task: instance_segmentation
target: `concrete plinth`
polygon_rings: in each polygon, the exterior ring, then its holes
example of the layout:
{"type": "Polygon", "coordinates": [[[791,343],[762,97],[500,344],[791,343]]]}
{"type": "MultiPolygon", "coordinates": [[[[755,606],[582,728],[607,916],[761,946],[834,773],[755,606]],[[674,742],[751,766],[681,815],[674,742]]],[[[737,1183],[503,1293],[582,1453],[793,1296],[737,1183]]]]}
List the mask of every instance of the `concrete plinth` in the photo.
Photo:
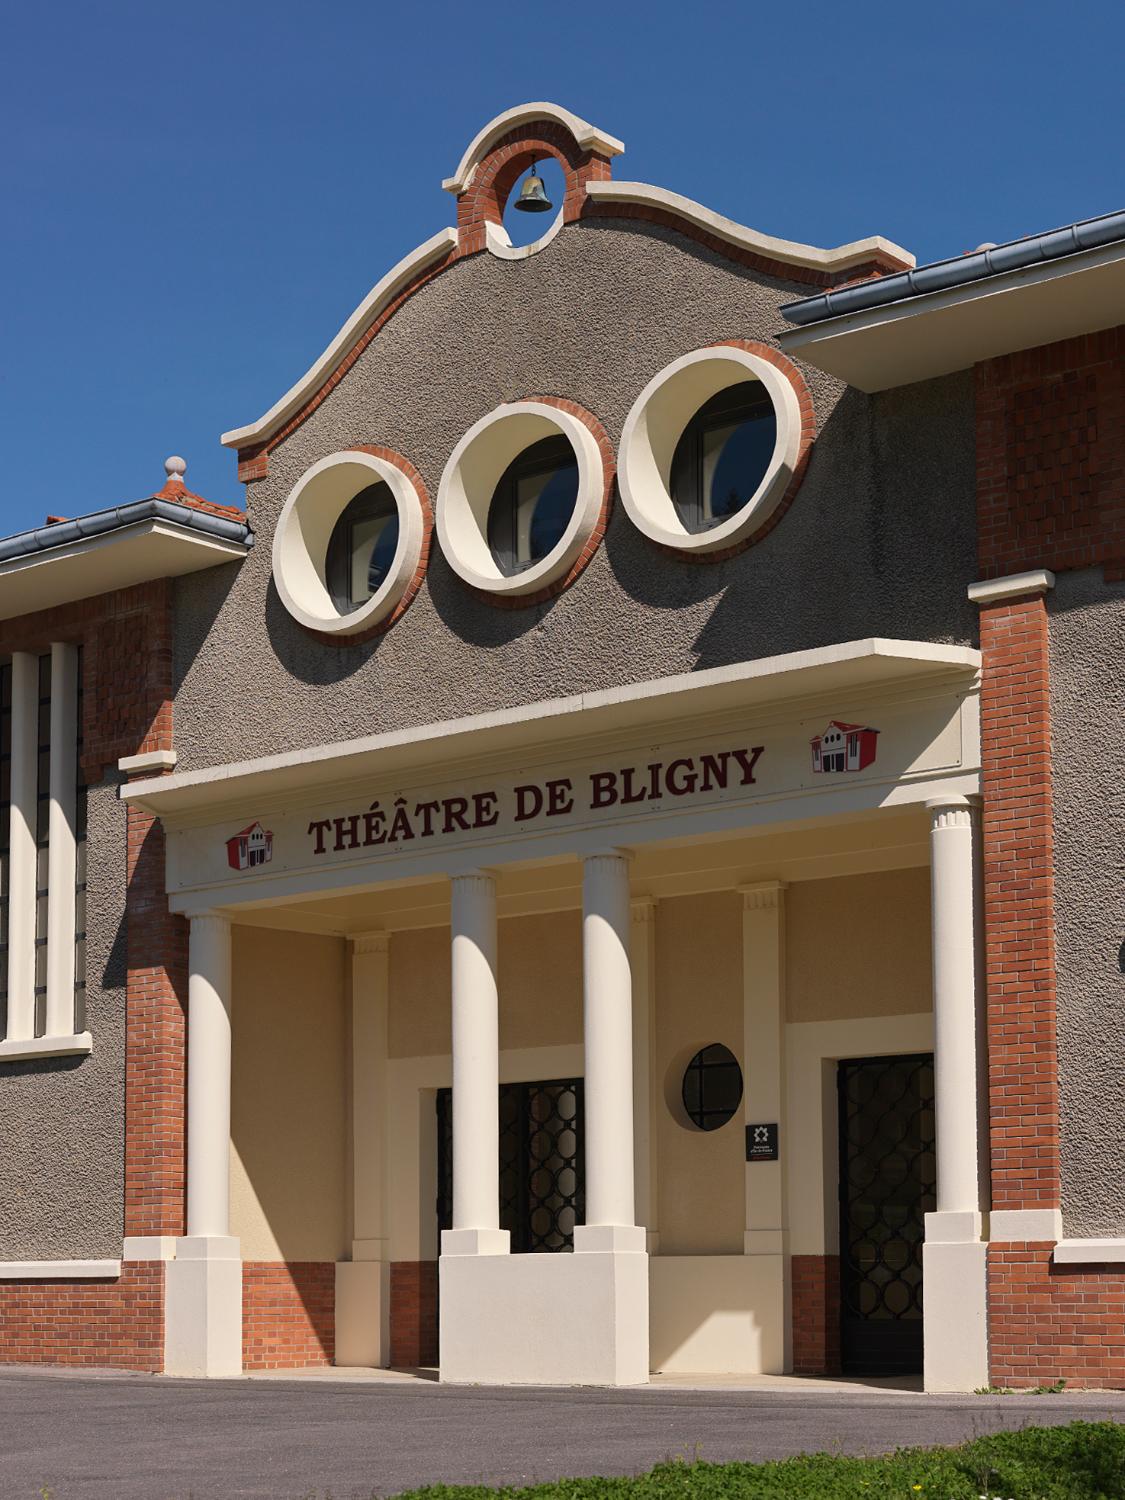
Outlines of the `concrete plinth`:
{"type": "Polygon", "coordinates": [[[987,1245],[980,1240],[981,1216],[970,1211],[926,1214],[926,1238],[923,1248],[924,1306],[924,1388],[929,1392],[970,1392],[989,1385],[987,1310],[987,1245]]]}
{"type": "Polygon", "coordinates": [[[389,1361],[390,1265],[384,1261],[337,1262],[335,1285],[335,1365],[349,1367],[385,1367],[389,1361]]]}
{"type": "Polygon", "coordinates": [[[443,1254],[440,1259],[440,1379],[447,1383],[582,1385],[626,1386],[646,1383],[649,1377],[648,1336],[648,1255],[642,1250],[582,1250],[572,1254],[480,1255],[443,1254]]]}
{"type": "Polygon", "coordinates": [[[242,1374],[242,1265],[238,1238],[227,1236],[193,1236],[175,1240],[175,1259],[167,1262],[165,1272],[165,1374],[186,1377],[228,1377],[242,1374]]]}

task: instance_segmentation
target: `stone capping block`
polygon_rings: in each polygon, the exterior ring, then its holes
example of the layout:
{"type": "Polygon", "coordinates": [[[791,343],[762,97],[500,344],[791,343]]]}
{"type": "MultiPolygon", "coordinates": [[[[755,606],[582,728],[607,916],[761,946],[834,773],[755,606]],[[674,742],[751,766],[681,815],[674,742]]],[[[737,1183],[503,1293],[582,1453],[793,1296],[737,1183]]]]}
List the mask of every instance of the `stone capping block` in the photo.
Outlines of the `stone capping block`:
{"type": "Polygon", "coordinates": [[[996,579],[980,581],[969,586],[967,592],[969,599],[980,606],[1018,597],[1045,593],[1055,586],[1055,574],[1049,570],[1039,569],[996,579]]]}

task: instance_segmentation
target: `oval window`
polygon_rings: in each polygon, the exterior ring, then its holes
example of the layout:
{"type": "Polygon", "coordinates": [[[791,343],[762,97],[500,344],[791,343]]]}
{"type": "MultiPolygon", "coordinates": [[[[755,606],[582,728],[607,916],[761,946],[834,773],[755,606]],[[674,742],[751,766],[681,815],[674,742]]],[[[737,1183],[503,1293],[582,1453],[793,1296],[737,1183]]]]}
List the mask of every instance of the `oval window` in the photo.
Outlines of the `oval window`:
{"type": "Polygon", "coordinates": [[[678,516],[688,533],[704,532],[730,518],[748,504],[757,492],[771,464],[777,440],[777,419],[774,405],[762,381],[751,379],[726,387],[710,399],[692,417],[675,447],[671,471],[671,495],[678,516]]]}
{"type": "Polygon", "coordinates": [[[574,513],[579,487],[579,470],[574,450],[565,436],[545,438],[524,450],[506,469],[495,488],[488,512],[488,544],[497,566],[506,577],[518,574],[548,556],[560,544],[574,513]]]}
{"type": "Polygon", "coordinates": [[[734,1117],[742,1100],[743,1082],[741,1068],[733,1053],[723,1044],[715,1043],[703,1048],[692,1057],[685,1070],[682,1085],[682,1100],[688,1119],[700,1130],[711,1131],[721,1127],[734,1117]]]}
{"type": "Polygon", "coordinates": [[[357,609],[374,596],[390,574],[398,548],[399,532],[398,508],[389,486],[382,480],[360,491],[342,511],[330,535],[325,562],[326,582],[334,605],[343,615],[357,609]]]}

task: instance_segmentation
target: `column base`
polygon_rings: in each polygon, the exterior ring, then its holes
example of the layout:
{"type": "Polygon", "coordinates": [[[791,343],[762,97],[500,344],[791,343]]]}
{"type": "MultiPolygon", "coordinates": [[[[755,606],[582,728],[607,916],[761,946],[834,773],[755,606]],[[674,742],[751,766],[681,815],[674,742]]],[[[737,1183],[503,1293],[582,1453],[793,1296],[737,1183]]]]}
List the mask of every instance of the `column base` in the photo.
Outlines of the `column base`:
{"type": "Polygon", "coordinates": [[[335,1290],[335,1365],[345,1367],[386,1367],[390,1361],[390,1263],[380,1260],[354,1260],[336,1263],[335,1290]]]}
{"type": "Polygon", "coordinates": [[[175,1259],[167,1262],[165,1272],[165,1331],[164,1370],[167,1375],[198,1378],[224,1378],[242,1374],[242,1268],[239,1239],[227,1236],[178,1237],[175,1242],[175,1259]]]}
{"type": "MultiPolygon", "coordinates": [[[[440,1377],[444,1383],[626,1386],[647,1383],[649,1376],[649,1312],[648,1257],[644,1250],[644,1231],[638,1229],[640,1249],[579,1249],[580,1225],[574,1254],[466,1255],[443,1253],[439,1263],[440,1377]]],[[[588,1226],[602,1232],[607,1226],[588,1226]]]]}
{"type": "Polygon", "coordinates": [[[927,1392],[971,1392],[989,1385],[987,1294],[987,1244],[980,1240],[981,1215],[970,1213],[934,1213],[926,1215],[926,1239],[923,1246],[924,1312],[924,1385],[927,1392]]]}

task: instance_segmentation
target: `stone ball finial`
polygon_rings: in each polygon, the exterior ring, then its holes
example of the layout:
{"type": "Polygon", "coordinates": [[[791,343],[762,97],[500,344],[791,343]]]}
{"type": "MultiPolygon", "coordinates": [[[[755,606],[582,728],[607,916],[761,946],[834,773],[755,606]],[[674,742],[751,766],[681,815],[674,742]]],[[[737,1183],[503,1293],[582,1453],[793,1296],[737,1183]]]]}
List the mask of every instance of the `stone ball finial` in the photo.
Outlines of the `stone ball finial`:
{"type": "Polygon", "coordinates": [[[178,455],[172,455],[165,459],[164,466],[167,480],[184,482],[184,475],[186,471],[186,460],[178,455]]]}

